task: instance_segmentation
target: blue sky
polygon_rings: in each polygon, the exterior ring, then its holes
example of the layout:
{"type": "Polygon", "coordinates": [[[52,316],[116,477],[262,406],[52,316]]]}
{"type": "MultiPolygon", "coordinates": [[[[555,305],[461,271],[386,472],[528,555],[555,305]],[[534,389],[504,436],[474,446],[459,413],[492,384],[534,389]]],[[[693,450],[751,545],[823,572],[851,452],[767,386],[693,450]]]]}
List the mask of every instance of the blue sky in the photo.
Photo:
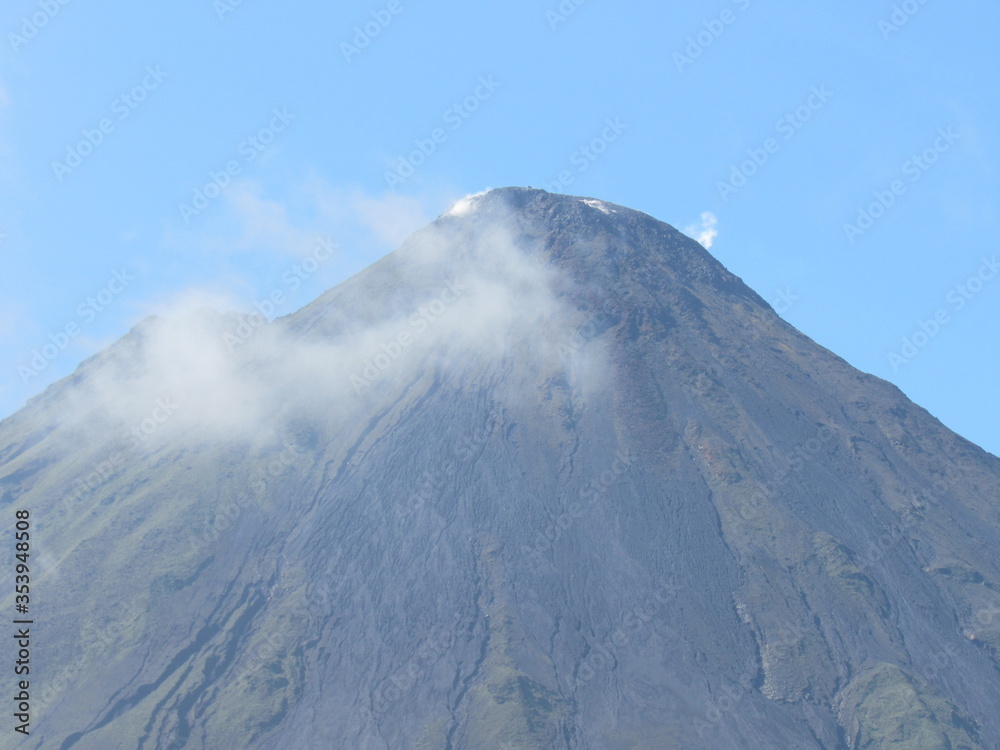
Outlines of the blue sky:
{"type": "Polygon", "coordinates": [[[1000,402],[995,393],[1000,285],[997,215],[999,6],[992,2],[876,1],[849,10],[836,4],[719,0],[684,3],[510,0],[502,4],[386,0],[283,4],[251,0],[177,0],[168,5],[48,0],[8,0],[0,15],[0,416],[7,415],[149,314],[204,304],[247,309],[276,289],[287,293],[280,314],[287,314],[392,249],[399,240],[466,194],[490,186],[529,185],[626,204],[704,237],[712,252],[807,334],[863,370],[888,379],[950,427],[995,453],[1000,453],[1000,402]]]}

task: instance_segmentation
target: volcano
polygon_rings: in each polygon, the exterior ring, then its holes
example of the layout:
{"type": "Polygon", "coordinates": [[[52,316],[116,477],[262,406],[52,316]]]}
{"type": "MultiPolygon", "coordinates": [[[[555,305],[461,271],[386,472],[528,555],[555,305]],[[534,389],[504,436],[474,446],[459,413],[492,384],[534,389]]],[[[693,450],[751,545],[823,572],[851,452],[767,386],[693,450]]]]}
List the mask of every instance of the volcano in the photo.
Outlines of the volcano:
{"type": "Polygon", "coordinates": [[[30,735],[4,732],[3,747],[73,750],[199,748],[524,749],[660,750],[738,748],[970,750],[1000,747],[1000,509],[1000,460],[949,430],[892,385],[854,368],[792,327],[698,243],[646,214],[600,200],[507,187],[468,197],[384,258],[293,314],[275,320],[206,310],[175,320],[149,318],[0,424],[0,498],[7,527],[26,509],[31,525],[30,735]]]}

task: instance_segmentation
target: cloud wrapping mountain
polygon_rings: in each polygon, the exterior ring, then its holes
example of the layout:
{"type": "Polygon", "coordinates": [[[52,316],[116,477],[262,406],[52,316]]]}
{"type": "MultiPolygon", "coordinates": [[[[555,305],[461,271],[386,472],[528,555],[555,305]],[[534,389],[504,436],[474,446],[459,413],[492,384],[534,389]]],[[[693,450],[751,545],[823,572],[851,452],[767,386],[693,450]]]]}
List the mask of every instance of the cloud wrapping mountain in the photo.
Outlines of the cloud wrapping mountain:
{"type": "Polygon", "coordinates": [[[378,262],[292,315],[258,326],[233,349],[225,341],[246,320],[205,310],[176,321],[151,318],[0,424],[0,497],[7,509],[30,507],[47,564],[38,581],[39,685],[62,686],[38,696],[29,748],[554,748],[986,748],[1000,746],[995,710],[1000,622],[999,460],[951,432],[889,384],[859,372],[800,333],[695,242],[647,215],[601,201],[508,187],[471,197],[378,262]]]}

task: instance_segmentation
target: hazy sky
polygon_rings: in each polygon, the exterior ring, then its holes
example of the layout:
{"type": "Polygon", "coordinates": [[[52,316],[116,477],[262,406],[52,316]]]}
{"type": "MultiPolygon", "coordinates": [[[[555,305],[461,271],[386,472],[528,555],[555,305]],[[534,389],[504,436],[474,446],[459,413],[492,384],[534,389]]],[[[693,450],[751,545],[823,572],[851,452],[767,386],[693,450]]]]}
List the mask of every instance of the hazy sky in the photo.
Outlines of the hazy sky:
{"type": "Polygon", "coordinates": [[[364,2],[269,4],[259,0],[183,0],[157,5],[62,0],[8,0],[0,13],[0,224],[0,416],[8,414],[150,313],[204,303],[246,309],[277,290],[285,295],[276,313],[287,314],[392,249],[405,234],[445,211],[459,196],[491,186],[528,185],[630,205],[702,237],[713,253],[799,328],[861,369],[890,380],[952,429],[1000,454],[1000,400],[995,395],[1000,288],[997,206],[999,6],[982,0],[951,4],[933,0],[842,5],[731,0],[685,3],[575,1],[480,3],[364,2]]]}

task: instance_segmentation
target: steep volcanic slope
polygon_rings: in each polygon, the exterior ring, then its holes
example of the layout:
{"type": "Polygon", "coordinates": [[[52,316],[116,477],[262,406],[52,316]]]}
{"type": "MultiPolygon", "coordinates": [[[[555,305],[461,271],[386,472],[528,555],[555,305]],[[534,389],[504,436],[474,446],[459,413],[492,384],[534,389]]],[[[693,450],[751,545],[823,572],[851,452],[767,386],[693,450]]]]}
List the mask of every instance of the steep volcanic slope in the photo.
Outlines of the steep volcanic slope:
{"type": "Polygon", "coordinates": [[[33,735],[19,745],[5,734],[3,747],[56,748],[594,748],[1000,748],[1000,593],[1000,461],[954,434],[888,384],[854,369],[783,322],[768,305],[690,239],[644,214],[603,202],[510,187],[466,200],[395,252],[293,315],[260,328],[208,312],[177,323],[151,319],[0,425],[0,494],[8,520],[16,508],[30,508],[36,529],[39,663],[33,735]]]}

